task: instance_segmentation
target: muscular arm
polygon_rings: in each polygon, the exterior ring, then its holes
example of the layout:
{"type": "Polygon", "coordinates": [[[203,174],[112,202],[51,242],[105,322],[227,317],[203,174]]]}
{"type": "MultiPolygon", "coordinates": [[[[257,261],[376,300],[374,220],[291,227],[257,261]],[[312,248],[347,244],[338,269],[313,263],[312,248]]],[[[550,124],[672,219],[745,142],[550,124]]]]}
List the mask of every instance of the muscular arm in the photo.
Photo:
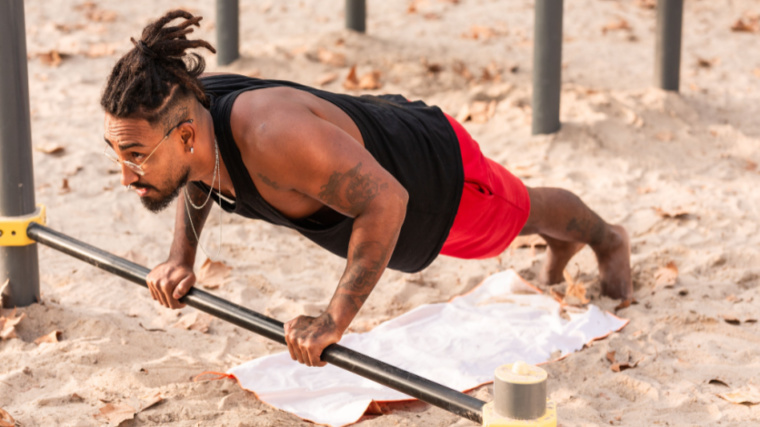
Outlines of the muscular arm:
{"type": "MultiPolygon", "coordinates": [[[[186,208],[184,191],[179,196],[175,221],[174,239],[172,243],[168,260],[157,266],[148,274],[146,282],[154,300],[169,308],[180,308],[185,306],[178,301],[196,283],[193,268],[198,243],[196,235],[200,236],[201,231],[211,207],[211,202],[198,211],[192,207],[186,208]]],[[[189,184],[188,193],[194,204],[199,205],[206,199],[206,195],[194,185],[189,184]]]]}
{"type": "Polygon", "coordinates": [[[395,246],[405,216],[408,194],[401,184],[375,160],[362,144],[339,127],[316,114],[313,109],[297,100],[282,99],[266,106],[269,113],[259,110],[259,124],[242,135],[253,147],[244,159],[248,168],[276,183],[280,190],[297,192],[354,219],[348,250],[346,267],[333,296],[324,313],[317,317],[301,316],[286,323],[286,339],[292,358],[311,366],[324,366],[319,357],[325,346],[338,341],[364,303],[385,269],[395,246]]]}

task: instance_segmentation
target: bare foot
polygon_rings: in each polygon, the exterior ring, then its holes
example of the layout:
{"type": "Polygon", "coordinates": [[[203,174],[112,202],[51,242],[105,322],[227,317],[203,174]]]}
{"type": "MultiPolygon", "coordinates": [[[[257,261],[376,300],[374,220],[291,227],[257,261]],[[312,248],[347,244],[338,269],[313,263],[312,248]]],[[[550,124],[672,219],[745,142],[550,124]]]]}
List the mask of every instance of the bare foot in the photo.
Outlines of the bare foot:
{"type": "Polygon", "coordinates": [[[538,279],[541,284],[548,285],[556,284],[561,282],[565,279],[563,273],[566,266],[572,257],[586,245],[584,243],[576,242],[567,242],[559,240],[543,235],[541,235],[547,243],[547,250],[546,259],[544,263],[538,279]]]}
{"type": "Polygon", "coordinates": [[[625,229],[619,225],[612,225],[604,242],[600,247],[594,249],[598,261],[602,290],[602,294],[615,299],[620,299],[625,301],[633,299],[633,292],[630,262],[630,244],[628,235],[625,229]]]}

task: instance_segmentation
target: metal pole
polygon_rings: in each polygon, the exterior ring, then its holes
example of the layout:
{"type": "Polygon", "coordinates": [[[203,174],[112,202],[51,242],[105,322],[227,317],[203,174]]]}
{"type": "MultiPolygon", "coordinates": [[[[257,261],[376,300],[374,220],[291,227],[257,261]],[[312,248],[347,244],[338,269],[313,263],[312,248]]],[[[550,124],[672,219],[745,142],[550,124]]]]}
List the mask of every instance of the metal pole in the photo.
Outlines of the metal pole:
{"type": "MultiPolygon", "coordinates": [[[[325,361],[339,367],[473,421],[482,423],[482,407],[485,402],[336,344],[325,348],[321,358],[325,361]]],[[[149,270],[143,267],[41,225],[32,223],[28,226],[27,233],[29,238],[140,285],[147,287],[145,280],[149,270]]],[[[193,287],[180,301],[197,309],[285,345],[283,323],[193,287]]]]}
{"type": "Polygon", "coordinates": [[[239,57],[239,4],[238,0],[216,0],[216,11],[217,21],[216,25],[217,43],[217,61],[218,65],[226,65],[238,59],[239,57]]]}
{"type": "Polygon", "coordinates": [[[559,113],[560,107],[562,34],[563,18],[563,0],[536,0],[535,7],[534,40],[532,112],[532,134],[555,133],[560,127],[559,113]]]}
{"type": "Polygon", "coordinates": [[[345,0],[345,22],[346,28],[362,33],[366,32],[366,0],[345,0]]]}
{"type": "MultiPolygon", "coordinates": [[[[0,68],[0,216],[9,217],[28,215],[35,212],[35,204],[32,153],[27,62],[23,0],[1,0],[0,5],[0,57],[2,61],[0,68]]],[[[14,247],[0,247],[0,285],[9,279],[9,285],[2,296],[4,307],[27,306],[40,300],[37,244],[14,247]]]]}
{"type": "Polygon", "coordinates": [[[679,86],[681,48],[683,5],[683,0],[657,0],[656,36],[655,67],[654,74],[655,86],[665,90],[678,91],[679,86]]]}

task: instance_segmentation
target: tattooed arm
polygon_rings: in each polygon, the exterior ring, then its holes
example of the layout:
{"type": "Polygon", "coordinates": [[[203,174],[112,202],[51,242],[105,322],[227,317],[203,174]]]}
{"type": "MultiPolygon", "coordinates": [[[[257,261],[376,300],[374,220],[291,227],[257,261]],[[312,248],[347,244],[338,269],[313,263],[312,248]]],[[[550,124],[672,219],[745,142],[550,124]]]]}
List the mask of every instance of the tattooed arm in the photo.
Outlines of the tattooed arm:
{"type": "MultiPolygon", "coordinates": [[[[178,199],[175,221],[174,238],[172,243],[168,260],[154,268],[147,277],[147,282],[152,298],[168,308],[181,308],[185,306],[177,300],[188,292],[195,283],[195,276],[193,270],[198,241],[195,233],[199,236],[212,205],[210,202],[202,210],[197,210],[191,207],[187,210],[185,200],[185,193],[181,192],[178,199]]],[[[194,185],[188,184],[188,193],[195,204],[200,205],[205,199],[207,194],[194,185]]]]}
{"type": "Polygon", "coordinates": [[[271,204],[282,212],[292,209],[294,202],[279,204],[275,196],[284,193],[294,197],[290,200],[304,200],[313,212],[322,207],[326,206],[354,219],[348,250],[346,267],[327,309],[319,317],[299,316],[285,324],[286,341],[292,358],[310,366],[324,366],[320,356],[326,346],[338,341],[368,297],[386,267],[394,248],[405,217],[408,195],[402,185],[372,157],[359,140],[343,128],[315,113],[315,108],[299,98],[293,103],[286,94],[269,100],[265,107],[240,116],[257,118],[256,128],[238,132],[235,138],[247,139],[249,145],[242,150],[246,165],[261,182],[266,191],[276,190],[277,194],[269,199],[271,204]]]}

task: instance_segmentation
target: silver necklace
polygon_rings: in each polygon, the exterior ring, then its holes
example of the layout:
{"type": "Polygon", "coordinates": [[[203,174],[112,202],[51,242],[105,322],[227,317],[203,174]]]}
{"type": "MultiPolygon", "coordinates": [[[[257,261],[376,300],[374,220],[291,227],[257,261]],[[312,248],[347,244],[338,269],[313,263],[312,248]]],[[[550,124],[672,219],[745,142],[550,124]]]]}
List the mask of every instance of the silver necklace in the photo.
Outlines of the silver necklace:
{"type": "Polygon", "coordinates": [[[199,246],[204,254],[210,259],[218,257],[221,251],[222,243],[222,214],[221,203],[222,199],[221,194],[221,171],[219,167],[219,152],[217,142],[215,138],[215,166],[211,184],[207,198],[201,205],[195,205],[190,199],[186,185],[184,189],[184,198],[186,211],[190,225],[199,246]],[[190,205],[197,210],[203,209],[210,200],[213,186],[216,181],[218,181],[218,188],[217,192],[219,199],[219,247],[214,257],[210,256],[201,243],[199,236],[194,226],[190,212],[190,205]]]}

